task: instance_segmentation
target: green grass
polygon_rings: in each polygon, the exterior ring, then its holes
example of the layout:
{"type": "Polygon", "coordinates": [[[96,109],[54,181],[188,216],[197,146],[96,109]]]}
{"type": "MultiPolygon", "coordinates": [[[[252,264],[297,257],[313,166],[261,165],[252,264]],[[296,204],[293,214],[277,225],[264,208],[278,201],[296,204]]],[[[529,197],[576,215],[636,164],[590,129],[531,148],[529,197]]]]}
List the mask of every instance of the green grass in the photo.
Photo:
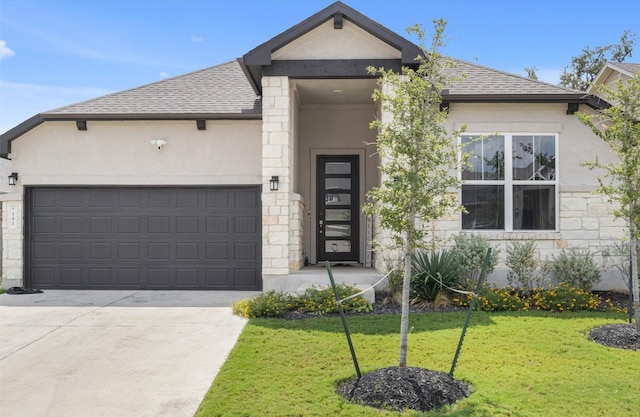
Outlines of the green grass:
{"type": "MultiPolygon", "coordinates": [[[[471,396],[446,409],[424,413],[408,411],[402,414],[351,404],[333,392],[337,382],[356,376],[339,318],[317,318],[294,321],[274,319],[253,319],[248,323],[201,405],[196,417],[213,416],[446,416],[535,416],[626,417],[637,414],[640,409],[640,352],[610,348],[588,341],[588,331],[594,327],[609,323],[624,322],[624,314],[595,312],[557,313],[525,311],[514,313],[474,312],[454,376],[472,385],[471,396]]],[[[408,365],[449,372],[466,313],[428,313],[411,315],[410,326],[408,365]]],[[[362,373],[397,364],[399,316],[358,316],[347,318],[362,373]]]]}

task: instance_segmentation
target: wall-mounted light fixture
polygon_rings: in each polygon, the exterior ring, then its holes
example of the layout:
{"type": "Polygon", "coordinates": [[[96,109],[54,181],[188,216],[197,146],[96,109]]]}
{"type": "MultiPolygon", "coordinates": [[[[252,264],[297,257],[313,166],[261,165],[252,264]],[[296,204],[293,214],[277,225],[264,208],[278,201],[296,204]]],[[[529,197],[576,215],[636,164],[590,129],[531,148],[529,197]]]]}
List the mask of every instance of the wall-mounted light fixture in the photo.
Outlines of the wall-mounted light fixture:
{"type": "Polygon", "coordinates": [[[13,186],[16,185],[18,178],[18,173],[14,172],[8,176],[8,181],[9,185],[13,186]]]}
{"type": "Polygon", "coordinates": [[[198,130],[206,130],[206,120],[204,119],[197,119],[196,121],[196,125],[198,130]]]}
{"type": "Polygon", "coordinates": [[[158,151],[159,150],[166,144],[166,140],[162,139],[154,139],[150,141],[151,144],[157,147],[158,151]]]}
{"type": "Polygon", "coordinates": [[[270,180],[270,190],[273,191],[277,191],[279,188],[279,177],[277,176],[272,176],[270,180]]]}
{"type": "Polygon", "coordinates": [[[82,131],[86,131],[87,129],[87,121],[85,120],[76,120],[76,122],[77,130],[82,131]]]}

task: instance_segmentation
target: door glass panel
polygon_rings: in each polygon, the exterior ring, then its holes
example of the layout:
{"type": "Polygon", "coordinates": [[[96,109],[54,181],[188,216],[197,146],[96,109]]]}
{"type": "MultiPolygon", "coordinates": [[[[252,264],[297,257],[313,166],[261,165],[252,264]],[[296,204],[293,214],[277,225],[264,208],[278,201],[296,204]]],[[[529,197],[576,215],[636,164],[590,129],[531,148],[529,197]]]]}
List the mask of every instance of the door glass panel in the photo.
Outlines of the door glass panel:
{"type": "Polygon", "coordinates": [[[351,209],[326,209],[325,212],[325,221],[347,221],[351,220],[351,209]]]}
{"type": "Polygon", "coordinates": [[[351,203],[351,195],[349,194],[343,194],[339,193],[341,194],[325,194],[325,205],[350,205],[351,203]]]}
{"type": "Polygon", "coordinates": [[[328,252],[340,253],[341,252],[351,252],[351,242],[347,240],[325,240],[325,251],[328,252]]]}
{"type": "Polygon", "coordinates": [[[325,178],[325,190],[351,190],[351,178],[325,178]]]}
{"type": "Polygon", "coordinates": [[[327,162],[325,165],[325,174],[351,174],[351,163],[347,162],[327,162]]]}
{"type": "Polygon", "coordinates": [[[325,228],[325,233],[327,237],[351,237],[351,225],[335,224],[327,224],[325,228]]]}

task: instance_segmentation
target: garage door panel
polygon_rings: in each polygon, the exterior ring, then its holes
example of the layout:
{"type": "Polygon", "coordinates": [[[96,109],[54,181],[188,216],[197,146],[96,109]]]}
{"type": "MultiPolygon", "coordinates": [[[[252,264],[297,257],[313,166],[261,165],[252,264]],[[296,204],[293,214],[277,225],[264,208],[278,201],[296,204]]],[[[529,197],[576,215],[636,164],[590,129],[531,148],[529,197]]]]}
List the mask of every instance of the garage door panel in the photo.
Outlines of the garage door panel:
{"type": "Polygon", "coordinates": [[[27,284],[40,288],[115,289],[234,289],[257,290],[261,289],[261,245],[259,187],[164,188],[124,187],[103,188],[73,187],[55,189],[34,187],[27,189],[26,262],[27,284]]]}

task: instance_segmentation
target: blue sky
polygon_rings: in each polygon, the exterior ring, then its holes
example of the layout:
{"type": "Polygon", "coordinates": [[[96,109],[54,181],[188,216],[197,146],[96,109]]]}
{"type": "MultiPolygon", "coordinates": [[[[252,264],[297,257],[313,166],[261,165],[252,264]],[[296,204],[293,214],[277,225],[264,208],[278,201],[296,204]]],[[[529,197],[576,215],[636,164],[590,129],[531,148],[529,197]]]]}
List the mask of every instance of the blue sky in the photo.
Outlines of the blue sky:
{"type": "MultiPolygon", "coordinates": [[[[4,132],[38,113],[72,103],[139,86],[233,60],[332,3],[327,0],[0,0],[0,132],[4,132]]],[[[346,4],[390,29],[406,37],[405,28],[416,23],[423,24],[429,33],[433,19],[442,18],[448,21],[447,30],[449,42],[443,52],[452,57],[523,75],[526,67],[537,67],[540,79],[556,84],[562,69],[585,47],[616,43],[624,30],[628,29],[640,35],[640,1],[633,0],[359,0],[344,0],[346,4]]],[[[627,62],[640,62],[640,39],[638,39],[637,54],[627,62]]]]}

